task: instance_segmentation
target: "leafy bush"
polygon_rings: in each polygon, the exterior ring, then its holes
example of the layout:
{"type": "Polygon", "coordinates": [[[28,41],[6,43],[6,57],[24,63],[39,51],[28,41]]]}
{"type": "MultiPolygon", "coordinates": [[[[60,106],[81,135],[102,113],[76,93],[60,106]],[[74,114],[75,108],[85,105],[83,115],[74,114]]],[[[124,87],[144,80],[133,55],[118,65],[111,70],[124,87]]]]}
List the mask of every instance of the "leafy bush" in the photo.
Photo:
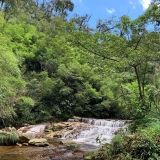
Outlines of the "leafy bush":
{"type": "Polygon", "coordinates": [[[123,137],[119,134],[113,138],[112,143],[112,150],[113,154],[118,154],[124,151],[124,145],[123,147],[124,142],[123,141],[123,137]]]}

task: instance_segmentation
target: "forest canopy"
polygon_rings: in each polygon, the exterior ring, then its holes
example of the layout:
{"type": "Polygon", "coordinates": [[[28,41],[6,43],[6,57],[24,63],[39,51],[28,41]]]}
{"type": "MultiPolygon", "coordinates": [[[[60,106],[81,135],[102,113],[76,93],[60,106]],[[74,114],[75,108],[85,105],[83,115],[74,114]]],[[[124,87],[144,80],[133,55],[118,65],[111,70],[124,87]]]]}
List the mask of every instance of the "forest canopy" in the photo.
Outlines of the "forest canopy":
{"type": "Polygon", "coordinates": [[[98,20],[96,28],[89,27],[90,15],[77,15],[70,19],[68,15],[74,10],[74,3],[70,0],[65,1],[59,0],[42,1],[32,0],[0,0],[1,9],[0,14],[0,119],[1,125],[20,125],[27,122],[32,124],[40,122],[49,121],[65,120],[75,115],[84,117],[107,118],[134,119],[139,119],[147,116],[152,113],[155,116],[159,116],[160,94],[160,32],[159,28],[160,22],[159,17],[160,13],[159,6],[159,1],[152,1],[151,5],[144,13],[134,20],[125,15],[119,18],[119,20],[115,19],[98,20]],[[152,26],[150,30],[148,26],[152,26]]]}

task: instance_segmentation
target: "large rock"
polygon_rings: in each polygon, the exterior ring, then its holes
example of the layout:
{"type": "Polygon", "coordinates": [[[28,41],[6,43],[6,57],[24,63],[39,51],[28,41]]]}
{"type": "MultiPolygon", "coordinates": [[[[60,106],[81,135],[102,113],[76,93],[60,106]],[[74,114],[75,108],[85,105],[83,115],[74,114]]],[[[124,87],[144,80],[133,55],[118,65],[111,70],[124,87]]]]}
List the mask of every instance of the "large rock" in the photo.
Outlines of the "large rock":
{"type": "Polygon", "coordinates": [[[49,144],[45,138],[35,138],[30,140],[29,139],[29,144],[32,145],[34,145],[40,147],[48,146],[49,144]]]}
{"type": "Polygon", "coordinates": [[[28,133],[23,133],[19,134],[19,142],[22,143],[28,143],[29,140],[34,139],[36,135],[34,134],[36,133],[30,132],[26,132],[28,133]]]}
{"type": "Polygon", "coordinates": [[[20,137],[20,142],[23,143],[27,143],[30,139],[37,138],[44,138],[46,136],[45,131],[45,129],[49,126],[49,122],[48,124],[45,124],[31,125],[19,128],[17,131],[20,137]]]}

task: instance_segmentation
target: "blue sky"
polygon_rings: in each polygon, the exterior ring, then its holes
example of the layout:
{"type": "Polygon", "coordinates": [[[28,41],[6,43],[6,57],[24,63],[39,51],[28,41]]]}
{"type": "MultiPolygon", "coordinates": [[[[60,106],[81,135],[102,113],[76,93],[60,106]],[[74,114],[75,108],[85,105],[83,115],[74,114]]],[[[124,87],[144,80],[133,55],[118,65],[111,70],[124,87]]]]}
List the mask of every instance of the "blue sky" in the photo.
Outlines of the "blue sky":
{"type": "Polygon", "coordinates": [[[114,16],[116,16],[118,18],[124,15],[127,15],[131,17],[131,19],[135,19],[136,18],[143,13],[147,9],[149,5],[151,0],[72,0],[72,1],[74,4],[75,5],[74,10],[71,16],[74,16],[75,12],[76,13],[80,15],[88,14],[92,16],[90,20],[90,26],[95,27],[96,25],[97,20],[100,19],[104,20],[106,19],[110,19],[114,16]]]}

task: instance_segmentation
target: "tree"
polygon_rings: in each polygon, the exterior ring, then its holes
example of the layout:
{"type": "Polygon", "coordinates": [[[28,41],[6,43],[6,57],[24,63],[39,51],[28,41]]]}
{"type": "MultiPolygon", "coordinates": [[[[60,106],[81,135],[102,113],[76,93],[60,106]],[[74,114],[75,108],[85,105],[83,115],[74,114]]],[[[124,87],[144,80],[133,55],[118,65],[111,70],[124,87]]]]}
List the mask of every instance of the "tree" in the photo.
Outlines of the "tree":
{"type": "Polygon", "coordinates": [[[1,50],[0,55],[0,119],[3,121],[4,125],[14,117],[16,116],[16,113],[14,112],[14,108],[13,108],[16,102],[17,97],[21,97],[20,96],[23,91],[25,87],[25,81],[22,80],[20,71],[18,67],[18,61],[16,57],[13,52],[12,53],[10,49],[8,46],[10,43],[7,37],[6,37],[0,33],[1,37],[0,42],[1,42],[0,49],[1,50]]]}
{"type": "MultiPolygon", "coordinates": [[[[67,11],[73,11],[74,5],[70,0],[64,0],[66,1],[60,0],[51,0],[50,2],[46,3],[46,7],[44,8],[46,12],[46,16],[47,14],[50,18],[52,15],[53,14],[57,16],[61,16],[65,18],[67,15],[67,11]]],[[[45,6],[45,4],[42,5],[45,6]]]]}
{"type": "MultiPolygon", "coordinates": [[[[136,87],[138,92],[135,92],[135,97],[131,105],[134,106],[136,115],[134,116],[144,116],[146,112],[150,111],[150,104],[147,99],[147,94],[145,87],[152,84],[151,73],[154,69],[154,62],[160,61],[159,42],[160,34],[154,30],[149,32],[147,29],[147,25],[150,19],[153,15],[154,11],[154,7],[148,9],[144,15],[142,15],[138,18],[136,20],[132,21],[126,16],[121,17],[121,20],[114,25],[114,27],[107,27],[112,28],[112,32],[108,31],[108,30],[104,32],[98,31],[94,33],[90,33],[80,32],[75,33],[75,37],[74,41],[79,47],[92,54],[94,54],[96,59],[101,59],[107,61],[105,65],[112,65],[114,72],[118,72],[123,73],[127,71],[135,75],[129,83],[132,84],[136,83],[138,84],[133,86],[136,87]]],[[[125,83],[125,81],[122,82],[125,83]]]]}
{"type": "Polygon", "coordinates": [[[160,1],[158,0],[152,0],[151,5],[150,3],[150,8],[154,8],[151,20],[152,22],[156,22],[156,26],[159,26],[160,24],[160,18],[159,20],[160,12],[160,7],[159,9],[160,5],[160,1]]]}

